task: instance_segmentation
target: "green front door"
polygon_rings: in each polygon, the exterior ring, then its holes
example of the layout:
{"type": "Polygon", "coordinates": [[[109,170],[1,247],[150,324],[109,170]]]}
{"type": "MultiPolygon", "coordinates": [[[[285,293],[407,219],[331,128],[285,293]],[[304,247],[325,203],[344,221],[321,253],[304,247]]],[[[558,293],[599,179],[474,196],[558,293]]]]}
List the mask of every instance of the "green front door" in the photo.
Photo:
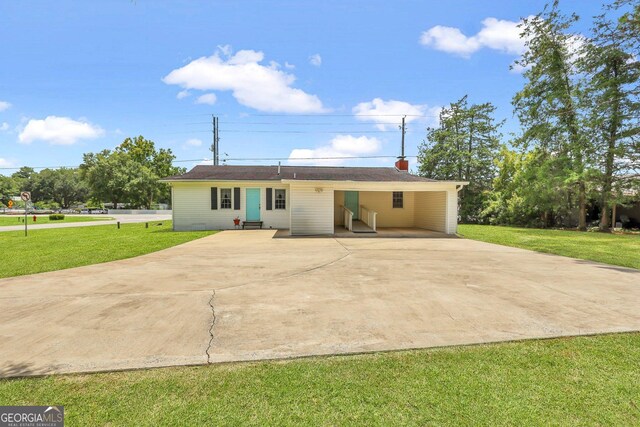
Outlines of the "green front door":
{"type": "Polygon", "coordinates": [[[355,191],[344,191],[344,206],[353,212],[353,220],[358,219],[359,205],[359,192],[355,191]]]}
{"type": "Polygon", "coordinates": [[[260,221],[260,188],[246,188],[246,221],[260,221]]]}

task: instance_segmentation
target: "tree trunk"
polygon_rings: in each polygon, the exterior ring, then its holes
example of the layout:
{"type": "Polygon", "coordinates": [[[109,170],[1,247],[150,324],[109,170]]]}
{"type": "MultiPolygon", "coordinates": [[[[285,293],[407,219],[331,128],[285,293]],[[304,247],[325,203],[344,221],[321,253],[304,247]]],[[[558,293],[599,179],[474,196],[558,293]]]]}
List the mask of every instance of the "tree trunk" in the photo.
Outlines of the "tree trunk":
{"type": "Polygon", "coordinates": [[[617,208],[617,204],[614,202],[612,209],[612,230],[615,230],[616,224],[616,219],[617,211],[616,213],[617,208]]]}
{"type": "Polygon", "coordinates": [[[607,206],[606,205],[607,201],[603,201],[603,205],[601,208],[601,216],[599,226],[599,231],[604,232],[606,232],[611,230],[609,220],[609,210],[607,206]]]}
{"type": "MultiPolygon", "coordinates": [[[[610,200],[613,181],[613,174],[615,154],[618,130],[618,125],[620,114],[620,89],[617,85],[614,90],[615,94],[612,99],[611,116],[609,127],[608,144],[605,159],[605,168],[603,180],[601,200],[602,205],[601,216],[599,227],[599,231],[609,231],[609,227],[608,204],[610,200]]],[[[617,64],[614,60],[610,65],[613,79],[617,82],[618,76],[618,69],[617,64]]],[[[615,217],[613,225],[615,228],[615,217]]]]}
{"type": "Polygon", "coordinates": [[[586,220],[586,187],[584,181],[579,181],[579,208],[578,229],[581,231],[587,231],[586,220]]]}
{"type": "Polygon", "coordinates": [[[474,127],[474,116],[472,113],[470,120],[469,130],[468,147],[467,159],[466,172],[465,180],[468,181],[470,180],[471,170],[471,166],[473,149],[474,127]]]}

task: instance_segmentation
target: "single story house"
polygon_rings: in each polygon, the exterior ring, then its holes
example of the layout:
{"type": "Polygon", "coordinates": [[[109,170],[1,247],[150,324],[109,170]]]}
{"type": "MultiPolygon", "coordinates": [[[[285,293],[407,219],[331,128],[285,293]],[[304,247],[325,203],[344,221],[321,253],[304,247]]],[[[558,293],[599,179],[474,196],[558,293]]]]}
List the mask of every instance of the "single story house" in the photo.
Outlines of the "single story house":
{"type": "Polygon", "coordinates": [[[258,225],[263,228],[288,229],[291,235],[333,235],[336,227],[373,232],[382,227],[420,228],[451,234],[457,233],[458,192],[467,182],[437,181],[408,173],[408,162],[401,160],[393,167],[261,166],[199,165],[183,175],[168,177],[161,181],[171,184],[173,230],[234,229],[234,218],[245,225],[258,225]]]}

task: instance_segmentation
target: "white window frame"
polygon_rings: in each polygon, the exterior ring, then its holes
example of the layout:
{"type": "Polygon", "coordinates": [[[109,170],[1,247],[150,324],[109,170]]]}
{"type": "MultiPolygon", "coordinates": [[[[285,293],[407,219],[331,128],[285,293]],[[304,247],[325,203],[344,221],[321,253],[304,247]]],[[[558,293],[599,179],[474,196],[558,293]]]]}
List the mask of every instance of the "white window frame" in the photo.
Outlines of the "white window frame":
{"type": "Polygon", "coordinates": [[[231,188],[220,188],[220,209],[229,209],[229,210],[233,209],[233,189],[231,188]],[[224,206],[225,198],[224,200],[223,194],[224,190],[229,192],[229,197],[228,199],[229,205],[228,207],[224,206]]]}
{"type": "Polygon", "coordinates": [[[404,207],[404,192],[402,191],[393,191],[392,194],[392,208],[395,209],[403,209],[404,207]],[[396,206],[396,200],[395,196],[396,194],[400,194],[400,196],[399,200],[401,204],[401,206],[396,206]]]}
{"type": "Polygon", "coordinates": [[[286,210],[287,202],[287,194],[286,189],[274,189],[274,210],[286,210]],[[284,204],[284,206],[279,208],[278,203],[279,199],[278,201],[277,195],[280,190],[284,193],[284,198],[280,200],[282,200],[284,204]]]}

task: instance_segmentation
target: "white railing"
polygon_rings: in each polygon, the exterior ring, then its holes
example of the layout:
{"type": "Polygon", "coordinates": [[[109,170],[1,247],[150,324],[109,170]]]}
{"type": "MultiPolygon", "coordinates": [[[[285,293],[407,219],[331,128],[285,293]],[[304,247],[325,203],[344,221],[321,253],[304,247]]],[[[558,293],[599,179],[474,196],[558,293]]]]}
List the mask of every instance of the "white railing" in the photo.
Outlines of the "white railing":
{"type": "Polygon", "coordinates": [[[353,225],[353,212],[344,206],[341,206],[343,210],[344,221],[344,225],[347,230],[352,231],[353,225]]]}
{"type": "Polygon", "coordinates": [[[376,231],[377,213],[377,212],[371,210],[361,205],[360,208],[360,219],[374,231],[376,231]]]}

